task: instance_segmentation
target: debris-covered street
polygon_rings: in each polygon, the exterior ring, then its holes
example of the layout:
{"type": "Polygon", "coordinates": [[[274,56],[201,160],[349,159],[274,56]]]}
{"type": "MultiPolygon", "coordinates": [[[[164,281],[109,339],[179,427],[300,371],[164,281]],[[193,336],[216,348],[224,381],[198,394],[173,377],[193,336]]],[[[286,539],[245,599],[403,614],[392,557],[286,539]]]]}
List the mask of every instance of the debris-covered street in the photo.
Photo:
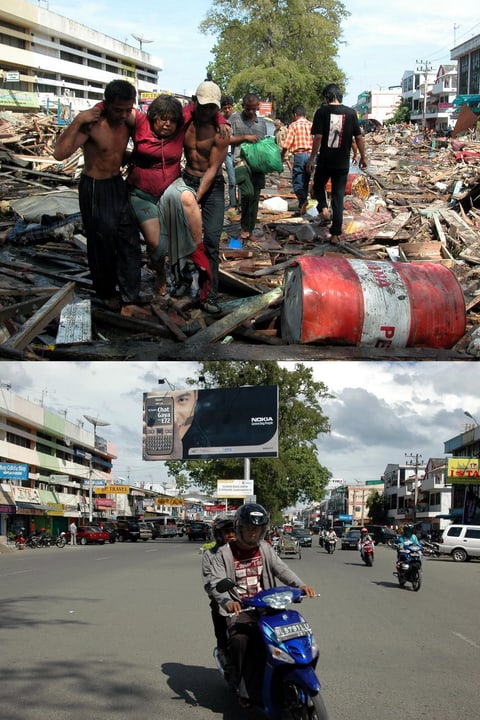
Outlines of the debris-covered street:
{"type": "Polygon", "coordinates": [[[39,360],[269,359],[282,360],[360,359],[467,360],[480,357],[480,142],[471,138],[424,140],[405,128],[366,135],[369,166],[365,174],[351,171],[345,200],[344,231],[340,244],[330,245],[328,228],[320,222],[312,200],[304,216],[299,215],[288,172],[268,176],[256,230],[247,244],[238,243],[239,217],[227,211],[221,247],[220,315],[210,316],[200,309],[195,298],[160,297],[154,293],[154,274],[145,263],[142,275],[142,305],[124,307],[120,313],[109,312],[93,296],[76,190],[83,157],[80,152],[65,162],[54,161],[52,153],[58,128],[51,117],[3,112],[0,116],[1,211],[0,222],[0,358],[39,360]],[[391,269],[403,280],[401,292],[389,278],[391,269]]]}

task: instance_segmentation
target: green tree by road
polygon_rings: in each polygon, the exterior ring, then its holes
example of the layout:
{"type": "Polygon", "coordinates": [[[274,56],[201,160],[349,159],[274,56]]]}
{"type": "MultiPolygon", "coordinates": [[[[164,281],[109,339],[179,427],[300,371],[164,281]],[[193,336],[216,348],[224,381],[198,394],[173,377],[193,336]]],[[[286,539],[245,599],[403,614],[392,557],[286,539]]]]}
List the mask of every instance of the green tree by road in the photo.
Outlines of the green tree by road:
{"type": "MultiPolygon", "coordinates": [[[[275,362],[205,362],[201,364],[197,377],[188,379],[187,384],[201,388],[225,388],[246,385],[279,385],[279,458],[252,458],[250,475],[253,480],[257,499],[273,513],[304,501],[320,501],[331,474],[319,461],[316,441],[319,435],[330,431],[329,423],[321,408],[321,400],[332,397],[324,383],[315,381],[311,369],[301,364],[296,364],[292,370],[281,367],[275,362]]],[[[185,488],[186,481],[208,493],[214,493],[218,479],[236,479],[244,477],[244,462],[242,458],[172,461],[166,463],[170,475],[185,488]]]]}
{"type": "Polygon", "coordinates": [[[207,67],[214,81],[238,100],[247,92],[256,92],[263,101],[272,101],[275,116],[291,122],[293,107],[302,102],[310,115],[321,103],[321,90],[327,83],[334,82],[344,87],[346,78],[335,62],[341,40],[341,22],[350,14],[343,3],[336,0],[324,0],[320,2],[313,0],[213,0],[211,9],[200,26],[200,31],[216,36],[216,42],[212,50],[215,60],[207,67]]]}

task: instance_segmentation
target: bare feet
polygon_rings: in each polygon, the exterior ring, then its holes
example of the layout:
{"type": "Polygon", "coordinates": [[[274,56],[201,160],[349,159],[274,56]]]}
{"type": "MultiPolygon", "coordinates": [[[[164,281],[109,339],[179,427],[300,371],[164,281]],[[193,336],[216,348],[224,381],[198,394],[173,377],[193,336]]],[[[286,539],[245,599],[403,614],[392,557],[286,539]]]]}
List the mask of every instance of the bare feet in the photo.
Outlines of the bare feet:
{"type": "Polygon", "coordinates": [[[331,235],[329,239],[331,244],[336,245],[340,243],[340,237],[335,235],[331,235]]]}
{"type": "Polygon", "coordinates": [[[321,212],[322,218],[326,220],[330,220],[330,211],[327,207],[323,207],[321,212]]]}

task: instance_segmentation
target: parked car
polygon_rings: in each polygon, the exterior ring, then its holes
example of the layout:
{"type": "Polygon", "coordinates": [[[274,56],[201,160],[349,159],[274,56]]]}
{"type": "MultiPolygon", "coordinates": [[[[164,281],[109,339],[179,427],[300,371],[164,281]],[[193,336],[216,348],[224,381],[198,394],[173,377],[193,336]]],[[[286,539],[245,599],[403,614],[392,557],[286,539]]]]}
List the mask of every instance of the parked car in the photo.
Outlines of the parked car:
{"type": "Polygon", "coordinates": [[[301,547],[312,547],[312,536],[309,531],[304,529],[298,528],[294,528],[291,534],[293,537],[297,539],[301,547]]]}
{"type": "Polygon", "coordinates": [[[140,535],[140,539],[145,542],[152,539],[153,536],[152,533],[151,527],[144,521],[139,521],[138,523],[140,535]]]}
{"type": "Polygon", "coordinates": [[[360,536],[360,529],[355,528],[350,528],[341,538],[341,550],[357,549],[360,536]]]}
{"type": "Polygon", "coordinates": [[[111,521],[101,520],[98,526],[107,532],[109,536],[108,541],[112,544],[116,542],[117,536],[117,529],[115,524],[111,521]]]}
{"type": "Polygon", "coordinates": [[[154,521],[147,520],[145,521],[144,521],[146,526],[148,527],[151,532],[151,538],[154,540],[160,537],[160,531],[156,522],[154,521]]]}
{"type": "Polygon", "coordinates": [[[140,537],[140,530],[139,526],[138,521],[134,520],[118,519],[117,522],[117,533],[119,542],[124,542],[129,540],[132,542],[136,542],[140,537]]]}
{"type": "Polygon", "coordinates": [[[207,523],[199,521],[195,521],[188,524],[187,529],[187,535],[189,541],[200,540],[206,542],[210,540],[212,534],[210,525],[207,523]]]}
{"type": "MultiPolygon", "coordinates": [[[[100,544],[102,545],[109,541],[109,534],[106,530],[102,530],[99,526],[79,526],[77,529],[77,544],[85,545],[90,544],[100,544]]],[[[66,536],[67,542],[70,542],[71,538],[71,533],[67,531],[66,536]]]]}
{"type": "Polygon", "coordinates": [[[438,549],[441,554],[449,554],[454,561],[460,562],[469,560],[474,557],[480,557],[480,526],[474,525],[452,524],[445,529],[438,544],[438,549]]]}

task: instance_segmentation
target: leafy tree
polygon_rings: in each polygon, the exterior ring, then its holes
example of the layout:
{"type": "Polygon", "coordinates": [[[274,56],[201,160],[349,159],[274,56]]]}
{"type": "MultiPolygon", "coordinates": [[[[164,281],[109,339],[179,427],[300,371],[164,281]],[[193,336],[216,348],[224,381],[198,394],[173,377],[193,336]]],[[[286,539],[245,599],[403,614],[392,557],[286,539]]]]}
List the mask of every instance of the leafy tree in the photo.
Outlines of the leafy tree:
{"type": "MultiPolygon", "coordinates": [[[[279,385],[279,458],[251,458],[251,473],[258,502],[265,505],[272,513],[304,501],[320,501],[331,474],[318,460],[316,441],[319,434],[330,432],[328,418],[323,414],[320,404],[321,399],[332,397],[324,384],[313,379],[312,370],[301,364],[296,364],[293,370],[280,367],[277,362],[203,362],[197,378],[188,379],[187,384],[208,388],[221,387],[225,388],[243,385],[279,385]]],[[[244,458],[228,458],[205,460],[171,461],[166,462],[169,475],[175,478],[186,475],[192,484],[209,493],[214,493],[218,479],[235,479],[244,477],[244,458]]]]}
{"type": "Polygon", "coordinates": [[[373,524],[383,524],[386,522],[387,514],[383,495],[377,491],[370,493],[365,503],[369,509],[369,516],[373,524]]]}
{"type": "Polygon", "coordinates": [[[408,105],[401,102],[399,102],[394,109],[393,113],[391,118],[386,119],[384,123],[385,125],[396,124],[402,124],[410,120],[410,109],[408,105]]]}
{"type": "Polygon", "coordinates": [[[338,67],[336,61],[341,34],[341,21],[350,14],[339,0],[226,0],[213,0],[212,6],[200,28],[203,33],[214,35],[217,39],[212,51],[216,59],[207,67],[214,80],[227,92],[239,99],[247,92],[256,92],[261,100],[273,102],[273,115],[287,122],[291,121],[294,105],[303,102],[310,116],[320,103],[321,90],[327,83],[334,82],[341,86],[345,85],[345,75],[338,67]]]}

